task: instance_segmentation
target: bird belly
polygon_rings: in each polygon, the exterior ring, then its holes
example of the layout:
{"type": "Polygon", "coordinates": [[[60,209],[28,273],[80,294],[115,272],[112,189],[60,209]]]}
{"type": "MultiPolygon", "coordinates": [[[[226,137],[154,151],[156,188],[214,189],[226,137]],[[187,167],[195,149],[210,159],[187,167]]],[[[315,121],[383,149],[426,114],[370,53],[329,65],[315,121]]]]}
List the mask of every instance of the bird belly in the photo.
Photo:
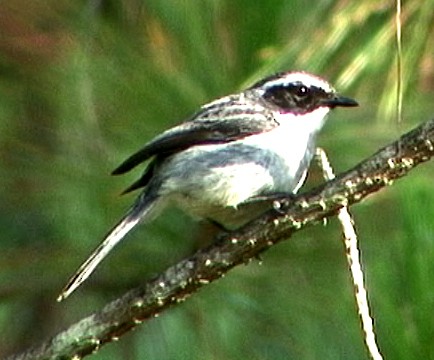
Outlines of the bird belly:
{"type": "Polygon", "coordinates": [[[311,155],[307,148],[308,141],[301,142],[300,138],[282,141],[278,138],[279,134],[272,134],[264,133],[227,144],[195,146],[174,155],[166,160],[159,171],[163,178],[160,192],[176,203],[176,205],[195,217],[211,219],[220,223],[229,228],[235,228],[257,216],[269,208],[270,204],[243,206],[249,199],[259,196],[270,195],[276,193],[292,193],[297,190],[310,162],[311,155]],[[291,144],[294,140],[300,142],[296,144],[296,151],[291,144]]]}

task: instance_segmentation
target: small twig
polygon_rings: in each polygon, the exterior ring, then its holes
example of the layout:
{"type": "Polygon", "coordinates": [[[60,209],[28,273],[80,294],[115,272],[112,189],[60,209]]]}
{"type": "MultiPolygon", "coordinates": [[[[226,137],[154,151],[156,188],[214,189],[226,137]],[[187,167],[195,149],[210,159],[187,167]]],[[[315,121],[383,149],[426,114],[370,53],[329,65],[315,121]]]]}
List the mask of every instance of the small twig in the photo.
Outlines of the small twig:
{"type": "MultiPolygon", "coordinates": [[[[370,315],[367,293],[364,284],[364,278],[360,260],[360,256],[357,241],[357,235],[354,226],[354,222],[347,206],[345,206],[338,211],[337,216],[342,226],[347,259],[354,286],[356,302],[361,322],[365,337],[365,341],[369,354],[373,360],[383,360],[376,342],[376,338],[373,325],[373,320],[370,315]]],[[[316,151],[316,156],[323,172],[324,179],[331,182],[335,177],[333,170],[324,150],[318,147],[316,151]]]]}
{"type": "Polygon", "coordinates": [[[396,67],[397,73],[397,114],[398,124],[402,124],[402,117],[403,95],[403,77],[402,54],[402,40],[401,31],[402,27],[401,14],[402,16],[401,9],[401,0],[396,0],[396,14],[395,18],[396,30],[396,36],[397,58],[397,69],[396,67]]]}

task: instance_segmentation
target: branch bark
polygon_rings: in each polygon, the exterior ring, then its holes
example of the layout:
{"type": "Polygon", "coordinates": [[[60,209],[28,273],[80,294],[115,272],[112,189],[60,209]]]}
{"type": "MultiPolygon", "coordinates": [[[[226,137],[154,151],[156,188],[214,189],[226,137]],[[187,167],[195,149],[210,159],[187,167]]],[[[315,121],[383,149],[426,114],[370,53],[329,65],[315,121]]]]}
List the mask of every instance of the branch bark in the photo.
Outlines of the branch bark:
{"type": "Polygon", "coordinates": [[[235,232],[220,234],[213,244],[172,266],[151,280],[108,304],[101,310],[79,321],[47,341],[21,354],[11,356],[9,360],[79,358],[97,351],[101,346],[118,338],[142,322],[156,316],[169,307],[180,303],[203,286],[219,278],[235,266],[247,262],[278,242],[290,238],[292,234],[327,217],[334,216],[341,207],[358,203],[367,196],[384,188],[395,180],[404,176],[416,166],[429,160],[434,154],[434,119],[421,125],[379,151],[353,168],[334,179],[304,194],[289,198],[283,198],[278,201],[279,210],[269,212],[235,232]]]}

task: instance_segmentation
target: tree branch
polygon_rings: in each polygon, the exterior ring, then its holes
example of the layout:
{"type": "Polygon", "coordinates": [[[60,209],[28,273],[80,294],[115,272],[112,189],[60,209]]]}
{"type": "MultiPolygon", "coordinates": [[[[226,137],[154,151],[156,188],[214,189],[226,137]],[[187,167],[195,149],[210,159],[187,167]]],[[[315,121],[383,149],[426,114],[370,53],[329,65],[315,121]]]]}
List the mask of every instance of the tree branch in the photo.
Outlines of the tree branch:
{"type": "Polygon", "coordinates": [[[343,205],[350,205],[359,202],[367,196],[389,185],[395,180],[405,175],[416,166],[430,159],[434,154],[434,119],[418,127],[335,179],[304,194],[289,198],[283,198],[278,201],[279,209],[271,211],[235,232],[221,234],[213,244],[172,266],[151,280],[110,303],[101,310],[81,320],[42,344],[21,354],[10,357],[9,360],[45,359],[82,357],[95,351],[101,346],[118,338],[145,320],[154,317],[170,306],[179,303],[203,286],[219,278],[236,265],[247,262],[278,242],[290,238],[292,234],[327,217],[334,216],[343,205]]]}

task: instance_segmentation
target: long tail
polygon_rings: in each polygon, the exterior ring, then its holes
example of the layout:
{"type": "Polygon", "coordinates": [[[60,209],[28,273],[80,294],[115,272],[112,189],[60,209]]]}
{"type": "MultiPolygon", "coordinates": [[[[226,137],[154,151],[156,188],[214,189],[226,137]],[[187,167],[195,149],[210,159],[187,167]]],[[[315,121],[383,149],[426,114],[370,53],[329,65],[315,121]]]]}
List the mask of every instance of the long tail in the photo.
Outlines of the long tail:
{"type": "Polygon", "coordinates": [[[133,206],[123,218],[112,228],[103,241],[93,252],[70,279],[56,300],[59,302],[65,299],[88,278],[99,264],[108,254],[124,237],[128,232],[142,220],[147,217],[151,211],[155,208],[158,200],[158,196],[150,197],[142,194],[133,206]]]}

